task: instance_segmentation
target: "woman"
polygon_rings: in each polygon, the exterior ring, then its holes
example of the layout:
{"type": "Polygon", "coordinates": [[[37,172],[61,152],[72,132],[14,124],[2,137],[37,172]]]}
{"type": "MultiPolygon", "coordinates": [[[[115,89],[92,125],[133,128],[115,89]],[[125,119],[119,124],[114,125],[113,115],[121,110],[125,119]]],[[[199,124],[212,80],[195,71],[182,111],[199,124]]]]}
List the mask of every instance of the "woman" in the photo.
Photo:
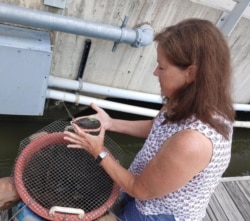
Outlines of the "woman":
{"type": "Polygon", "coordinates": [[[126,205],[121,213],[117,214],[117,220],[128,221],[134,220],[138,221],[143,220],[157,221],[164,220],[185,220],[200,221],[205,216],[208,203],[212,193],[219,182],[230,161],[232,135],[234,116],[234,112],[230,95],[230,87],[231,69],[229,48],[222,34],[210,21],[198,19],[188,19],[166,29],[154,37],[157,44],[157,59],[158,65],[153,73],[159,80],[162,95],[165,101],[162,108],[156,118],[152,120],[129,121],[111,118],[105,111],[93,104],[90,106],[98,113],[91,116],[101,120],[102,127],[99,136],[92,136],[74,124],[75,133],[65,132],[65,140],[72,142],[67,147],[76,148],[83,148],[93,155],[109,175],[121,188],[125,194],[124,201],[126,205]],[[136,156],[128,170],[124,168],[114,159],[105,153],[103,141],[106,130],[122,133],[139,137],[147,138],[142,148],[136,156]]]}

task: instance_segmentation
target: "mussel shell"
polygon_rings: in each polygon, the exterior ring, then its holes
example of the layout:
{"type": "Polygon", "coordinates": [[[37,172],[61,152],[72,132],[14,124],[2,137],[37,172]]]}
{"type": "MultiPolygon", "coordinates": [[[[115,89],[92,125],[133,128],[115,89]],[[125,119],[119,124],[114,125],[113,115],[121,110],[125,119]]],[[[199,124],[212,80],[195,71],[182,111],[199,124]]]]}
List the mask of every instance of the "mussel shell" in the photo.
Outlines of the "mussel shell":
{"type": "Polygon", "coordinates": [[[75,123],[80,127],[84,129],[96,129],[100,128],[101,124],[100,121],[95,118],[82,118],[74,122],[75,123]]]}

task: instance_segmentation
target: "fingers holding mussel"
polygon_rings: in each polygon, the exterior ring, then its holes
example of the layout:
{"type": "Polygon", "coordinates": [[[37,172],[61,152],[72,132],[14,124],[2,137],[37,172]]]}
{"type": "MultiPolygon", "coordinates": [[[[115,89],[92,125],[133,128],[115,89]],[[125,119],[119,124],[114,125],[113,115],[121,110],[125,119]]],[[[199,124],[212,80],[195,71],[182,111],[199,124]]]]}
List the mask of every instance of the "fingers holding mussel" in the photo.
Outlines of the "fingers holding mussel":
{"type": "Polygon", "coordinates": [[[101,124],[99,120],[95,118],[91,118],[87,117],[86,118],[82,118],[72,121],[71,120],[71,125],[74,124],[78,125],[81,128],[85,130],[85,132],[87,132],[93,135],[98,135],[100,131],[101,124]]]}
{"type": "Polygon", "coordinates": [[[81,118],[77,120],[72,122],[73,123],[75,123],[80,127],[84,129],[99,129],[101,125],[100,121],[98,119],[94,118],[81,118]]]}

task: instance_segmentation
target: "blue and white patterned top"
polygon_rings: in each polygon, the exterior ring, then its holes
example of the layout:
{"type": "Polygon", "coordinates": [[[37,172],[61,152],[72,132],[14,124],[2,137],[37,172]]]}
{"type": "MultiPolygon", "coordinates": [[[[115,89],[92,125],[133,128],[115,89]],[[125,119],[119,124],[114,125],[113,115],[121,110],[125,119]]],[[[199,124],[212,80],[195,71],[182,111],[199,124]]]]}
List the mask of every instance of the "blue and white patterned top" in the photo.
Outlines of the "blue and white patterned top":
{"type": "Polygon", "coordinates": [[[163,111],[155,120],[149,135],[142,148],[136,156],[129,169],[133,174],[140,175],[148,163],[155,155],[161,147],[164,141],[180,131],[187,129],[192,129],[198,131],[205,136],[210,139],[213,145],[213,154],[210,162],[206,168],[195,176],[184,186],[178,190],[162,197],[143,201],[139,200],[136,200],[136,206],[141,213],[145,215],[152,215],[163,214],[174,215],[176,221],[201,221],[206,214],[206,208],[212,193],[213,193],[229,163],[231,155],[231,147],[233,128],[232,122],[225,121],[225,124],[230,125],[231,129],[230,139],[226,140],[222,135],[218,133],[208,125],[192,117],[180,123],[169,123],[162,125],[162,122],[165,120],[163,111]]]}

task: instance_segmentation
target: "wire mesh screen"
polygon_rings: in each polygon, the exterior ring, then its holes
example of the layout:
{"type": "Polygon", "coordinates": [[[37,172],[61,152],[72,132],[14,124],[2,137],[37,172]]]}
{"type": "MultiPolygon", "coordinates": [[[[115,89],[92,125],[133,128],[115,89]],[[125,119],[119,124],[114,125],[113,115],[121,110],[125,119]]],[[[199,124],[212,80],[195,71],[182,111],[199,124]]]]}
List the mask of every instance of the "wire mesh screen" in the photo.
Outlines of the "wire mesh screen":
{"type": "MultiPolygon", "coordinates": [[[[100,216],[113,205],[118,195],[118,187],[103,169],[100,165],[97,164],[92,156],[82,149],[67,148],[67,141],[64,140],[62,131],[70,125],[68,121],[57,121],[47,126],[31,137],[24,139],[21,143],[18,157],[16,161],[14,178],[17,190],[23,200],[34,212],[43,217],[50,220],[56,220],[65,219],[65,214],[59,214],[56,216],[51,216],[50,209],[56,206],[81,209],[85,212],[84,220],[94,220],[100,216]]],[[[112,155],[121,162],[123,158],[123,153],[117,144],[107,136],[105,138],[105,146],[112,155]]],[[[79,220],[77,215],[69,214],[67,220],[79,220]]]]}
{"type": "Polygon", "coordinates": [[[26,166],[23,175],[24,185],[34,200],[38,202],[43,206],[48,209],[56,205],[59,206],[77,208],[82,208],[85,212],[89,212],[101,206],[109,197],[112,191],[113,186],[113,182],[100,166],[95,162],[91,155],[82,150],[76,149],[68,149],[65,144],[56,144],[47,147],[34,154],[26,166]]]}
{"type": "MultiPolygon", "coordinates": [[[[48,133],[58,132],[62,132],[66,129],[67,129],[71,126],[70,121],[64,120],[57,120],[59,121],[55,121],[48,125],[42,128],[33,134],[31,136],[27,137],[21,141],[19,147],[17,156],[18,155],[19,155],[22,150],[33,140],[37,138],[41,137],[47,134],[48,133]]],[[[124,162],[124,153],[123,151],[116,142],[113,141],[110,137],[106,135],[105,138],[104,143],[106,148],[111,152],[115,159],[117,159],[123,166],[124,162]]],[[[14,170],[12,170],[12,175],[14,174],[14,170]]]]}

